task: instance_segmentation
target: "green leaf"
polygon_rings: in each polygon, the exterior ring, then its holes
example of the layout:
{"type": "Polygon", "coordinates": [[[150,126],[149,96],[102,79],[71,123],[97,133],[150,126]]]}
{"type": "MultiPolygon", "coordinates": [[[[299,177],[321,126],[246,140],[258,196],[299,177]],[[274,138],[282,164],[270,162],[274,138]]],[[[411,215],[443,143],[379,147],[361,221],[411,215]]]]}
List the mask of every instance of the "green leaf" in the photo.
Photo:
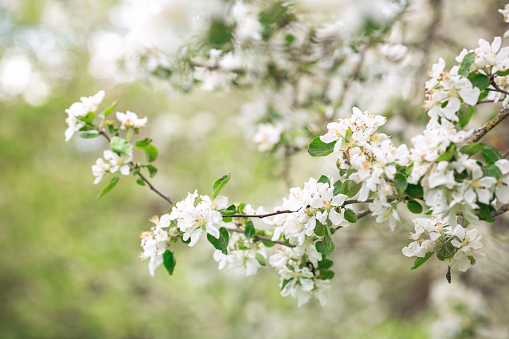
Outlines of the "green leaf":
{"type": "Polygon", "coordinates": [[[96,131],[94,132],[81,133],[79,136],[82,138],[87,139],[89,139],[98,137],[101,135],[96,131]]]}
{"type": "Polygon", "coordinates": [[[418,214],[422,213],[423,208],[420,203],[414,200],[409,200],[407,206],[410,212],[415,213],[413,214],[418,214]]]}
{"type": "Polygon", "coordinates": [[[457,146],[453,143],[451,143],[448,147],[446,151],[439,156],[436,161],[436,162],[445,161],[449,161],[454,158],[456,147],[457,146]]]}
{"type": "Polygon", "coordinates": [[[334,187],[333,191],[333,195],[335,196],[339,194],[340,194],[341,190],[342,183],[341,180],[339,180],[335,182],[333,187],[334,187]]]}
{"type": "Polygon", "coordinates": [[[213,189],[212,198],[215,199],[223,188],[228,182],[230,180],[231,174],[227,174],[216,180],[216,181],[213,185],[213,189]]]}
{"type": "Polygon", "coordinates": [[[407,187],[406,192],[409,197],[414,198],[420,199],[423,198],[423,190],[420,184],[415,185],[413,184],[408,184],[407,187]]]}
{"type": "Polygon", "coordinates": [[[356,212],[351,209],[345,209],[344,214],[344,219],[350,223],[354,223],[358,220],[356,212]]]}
{"type": "Polygon", "coordinates": [[[136,181],[139,185],[144,186],[146,185],[144,180],[142,178],[138,178],[136,181]]]}
{"type": "Polygon", "coordinates": [[[429,259],[430,259],[434,252],[429,252],[425,254],[425,257],[418,257],[415,261],[412,267],[409,268],[413,270],[416,269],[424,263],[429,259]]]}
{"type": "Polygon", "coordinates": [[[174,255],[171,251],[167,250],[163,253],[163,262],[165,267],[170,275],[172,275],[175,267],[176,265],[176,260],[174,255]]]}
{"type": "Polygon", "coordinates": [[[459,69],[458,74],[464,77],[466,77],[468,76],[470,72],[470,68],[473,63],[475,59],[475,53],[473,52],[466,54],[459,69]]]}
{"type": "Polygon", "coordinates": [[[327,226],[318,221],[316,221],[316,225],[314,230],[316,235],[323,237],[325,235],[327,226]]]}
{"type": "Polygon", "coordinates": [[[492,165],[488,166],[483,166],[482,169],[483,173],[485,177],[487,176],[491,177],[500,178],[502,177],[502,174],[499,168],[495,165],[492,165]]]}
{"type": "Polygon", "coordinates": [[[330,254],[334,251],[335,247],[334,243],[331,238],[330,232],[327,228],[327,231],[324,236],[323,240],[317,242],[316,244],[316,248],[319,253],[326,254],[326,255],[330,254]]]}
{"type": "Polygon", "coordinates": [[[497,72],[497,75],[500,76],[505,76],[509,75],[509,68],[507,69],[506,70],[497,72]]]}
{"type": "Polygon", "coordinates": [[[485,220],[490,219],[490,215],[493,209],[494,208],[489,205],[488,205],[481,203],[478,202],[477,204],[479,207],[480,208],[476,210],[476,214],[478,215],[481,220],[485,220]]]}
{"type": "Polygon", "coordinates": [[[326,270],[333,266],[333,261],[328,259],[324,259],[318,263],[318,268],[321,270],[326,270]]]}
{"type": "Polygon", "coordinates": [[[497,149],[492,146],[488,145],[484,145],[482,149],[481,153],[484,159],[488,165],[491,165],[501,158],[501,156],[497,149]]]}
{"type": "Polygon", "coordinates": [[[333,152],[336,141],[332,142],[328,144],[325,143],[320,140],[320,137],[315,137],[310,143],[308,148],[308,152],[311,156],[316,157],[325,156],[333,152]]]}
{"type": "Polygon", "coordinates": [[[216,19],[212,21],[211,25],[208,32],[209,34],[209,41],[212,46],[218,48],[224,44],[230,41],[232,37],[231,29],[227,26],[221,21],[216,19]]]}
{"type": "Polygon", "coordinates": [[[227,254],[227,249],[229,241],[229,233],[227,229],[223,227],[222,226],[219,230],[220,235],[219,238],[216,238],[210,234],[207,234],[207,238],[210,243],[217,249],[222,251],[224,253],[222,254],[227,254]]]}
{"type": "Polygon", "coordinates": [[[319,279],[324,280],[329,280],[333,278],[335,274],[333,273],[335,272],[327,270],[323,272],[319,272],[321,273],[319,279]]]}
{"type": "Polygon", "coordinates": [[[136,149],[141,150],[143,149],[150,144],[151,144],[152,140],[151,138],[145,138],[145,139],[137,141],[136,141],[135,145],[136,149]]]}
{"type": "Polygon", "coordinates": [[[255,234],[255,230],[253,222],[250,220],[249,219],[246,223],[244,233],[247,239],[248,239],[252,238],[255,234]]]}
{"type": "Polygon", "coordinates": [[[395,186],[400,193],[401,191],[401,193],[405,191],[407,187],[407,184],[406,177],[400,173],[396,173],[395,177],[394,178],[394,182],[395,186]]]}
{"type": "Polygon", "coordinates": [[[475,111],[473,107],[468,107],[462,106],[464,107],[461,107],[458,114],[460,126],[463,127],[464,127],[467,125],[471,118],[474,112],[475,111]]]}
{"type": "Polygon", "coordinates": [[[485,145],[480,143],[470,143],[472,144],[467,144],[463,146],[459,149],[461,153],[466,154],[471,156],[481,151],[485,145]]]}
{"type": "Polygon", "coordinates": [[[144,148],[146,159],[149,162],[151,162],[157,159],[158,153],[158,149],[154,146],[150,144],[150,145],[145,146],[144,148]]]}
{"type": "Polygon", "coordinates": [[[276,245],[276,243],[267,241],[263,241],[262,239],[262,243],[263,243],[265,247],[270,248],[276,245]]]}
{"type": "Polygon", "coordinates": [[[478,73],[472,73],[468,75],[468,78],[471,82],[473,86],[478,88],[482,91],[486,89],[490,84],[490,79],[485,75],[478,73]]]}
{"type": "Polygon", "coordinates": [[[119,156],[131,154],[132,152],[133,147],[129,142],[119,137],[116,136],[112,137],[110,141],[110,145],[113,151],[119,155],[119,156]]]}
{"type": "Polygon", "coordinates": [[[320,183],[324,183],[329,185],[330,187],[330,180],[327,176],[323,175],[319,178],[318,182],[320,183]]]}
{"type": "Polygon", "coordinates": [[[259,253],[258,252],[255,256],[256,259],[261,266],[266,266],[266,260],[264,256],[259,253]]]}
{"type": "Polygon", "coordinates": [[[156,167],[150,164],[146,164],[148,165],[143,165],[143,167],[146,167],[149,172],[149,175],[151,178],[155,176],[157,172],[158,171],[156,167]]]}
{"type": "Polygon", "coordinates": [[[110,114],[112,113],[112,112],[115,108],[118,102],[118,100],[116,100],[108,107],[99,114],[99,116],[106,117],[110,114]]]}
{"type": "Polygon", "coordinates": [[[407,168],[406,166],[405,172],[406,176],[410,176],[412,172],[414,164],[415,163],[411,163],[407,168]]]}
{"type": "Polygon", "coordinates": [[[353,180],[347,180],[342,184],[341,188],[340,193],[343,194],[347,195],[348,197],[352,197],[356,195],[360,190],[362,186],[362,184],[354,182],[353,180]]]}
{"type": "Polygon", "coordinates": [[[113,177],[110,181],[110,182],[107,186],[103,188],[102,192],[99,194],[98,198],[100,198],[110,191],[112,189],[113,189],[118,182],[119,181],[119,177],[113,177]]]}

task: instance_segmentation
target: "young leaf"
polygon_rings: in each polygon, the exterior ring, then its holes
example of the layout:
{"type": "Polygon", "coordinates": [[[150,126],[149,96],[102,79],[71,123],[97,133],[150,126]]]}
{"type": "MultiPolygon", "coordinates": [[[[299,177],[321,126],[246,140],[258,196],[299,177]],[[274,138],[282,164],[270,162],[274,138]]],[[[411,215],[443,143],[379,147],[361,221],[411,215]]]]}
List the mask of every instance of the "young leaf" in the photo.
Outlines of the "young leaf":
{"type": "Polygon", "coordinates": [[[406,192],[408,196],[412,198],[416,198],[420,199],[423,198],[423,190],[420,184],[415,185],[413,184],[408,184],[407,187],[406,192]]]}
{"type": "Polygon", "coordinates": [[[99,116],[107,117],[115,108],[118,102],[118,100],[117,100],[112,103],[112,104],[99,114],[99,116]]]}
{"type": "Polygon", "coordinates": [[[321,270],[326,270],[330,268],[333,264],[333,261],[328,259],[322,259],[318,264],[318,268],[321,270]]]}
{"type": "Polygon", "coordinates": [[[502,176],[502,174],[499,168],[495,165],[491,165],[489,166],[483,166],[482,169],[484,176],[488,176],[497,178],[501,178],[502,176]]]}
{"type": "Polygon", "coordinates": [[[145,138],[145,139],[137,141],[136,140],[136,144],[135,142],[136,149],[141,150],[145,148],[147,146],[152,142],[152,139],[148,138],[145,138]]]}
{"type": "Polygon", "coordinates": [[[406,190],[407,186],[407,184],[406,177],[400,173],[396,173],[394,180],[395,187],[397,188],[399,192],[403,192],[406,190]]]}
{"type": "Polygon", "coordinates": [[[333,152],[336,141],[332,142],[328,144],[325,143],[320,140],[320,137],[315,137],[310,143],[308,148],[308,152],[311,156],[316,157],[325,156],[333,152]]]}
{"type": "Polygon", "coordinates": [[[144,186],[146,185],[144,180],[142,178],[138,178],[136,181],[139,185],[144,186]]]}
{"type": "Polygon", "coordinates": [[[229,241],[229,233],[227,229],[223,227],[222,226],[219,230],[220,235],[218,239],[211,235],[212,234],[207,234],[207,238],[210,243],[217,249],[222,251],[224,253],[222,254],[227,254],[227,249],[229,241]]]}
{"type": "Polygon", "coordinates": [[[176,264],[176,260],[173,253],[171,251],[167,250],[163,253],[163,262],[165,267],[170,275],[172,275],[176,264]]]}
{"type": "Polygon", "coordinates": [[[250,220],[249,219],[246,223],[244,233],[247,239],[248,239],[252,238],[255,234],[255,230],[253,222],[250,220]]]}
{"type": "Polygon", "coordinates": [[[362,184],[354,182],[353,180],[346,180],[342,185],[340,191],[341,194],[344,194],[348,196],[348,197],[352,197],[356,195],[360,190],[362,186],[362,184]]]}
{"type": "Polygon", "coordinates": [[[323,175],[319,178],[318,182],[321,183],[325,183],[329,185],[330,187],[330,180],[327,176],[323,175]]]}
{"type": "Polygon", "coordinates": [[[466,77],[469,75],[470,71],[470,67],[473,63],[475,59],[475,53],[473,52],[466,54],[459,69],[458,74],[464,77],[466,77]]]}
{"type": "Polygon", "coordinates": [[[257,253],[255,257],[258,262],[261,266],[266,266],[266,261],[265,257],[264,257],[259,253],[257,253]]]}
{"type": "Polygon", "coordinates": [[[478,88],[482,91],[488,87],[490,83],[490,79],[485,75],[478,73],[471,73],[468,77],[468,78],[471,82],[473,86],[478,88]]]}
{"type": "Polygon", "coordinates": [[[409,200],[407,206],[410,212],[417,214],[423,213],[422,212],[423,208],[420,203],[414,200],[409,200]]]}
{"type": "Polygon", "coordinates": [[[133,146],[128,142],[120,137],[115,136],[113,137],[112,137],[110,141],[110,145],[113,151],[119,155],[119,156],[131,154],[133,146]]]}
{"type": "Polygon", "coordinates": [[[213,185],[213,192],[212,197],[214,200],[223,188],[228,182],[231,176],[231,174],[227,174],[216,180],[216,181],[213,185]]]}
{"type": "Polygon", "coordinates": [[[349,222],[350,223],[354,223],[358,220],[356,212],[350,209],[345,209],[344,216],[345,220],[349,222]]]}
{"type": "Polygon", "coordinates": [[[342,183],[341,180],[339,180],[335,182],[333,187],[334,187],[333,191],[333,195],[335,196],[339,194],[340,194],[341,190],[342,183]]]}
{"type": "Polygon", "coordinates": [[[458,115],[459,119],[459,122],[461,127],[465,127],[467,125],[471,118],[474,112],[475,111],[473,107],[468,107],[462,106],[464,107],[461,107],[458,115]]]}
{"type": "Polygon", "coordinates": [[[155,176],[157,172],[157,168],[154,166],[150,164],[146,164],[148,165],[144,165],[143,167],[146,167],[149,172],[149,175],[151,178],[155,176]]]}
{"type": "Polygon", "coordinates": [[[335,247],[334,243],[331,238],[330,231],[327,229],[324,236],[323,240],[317,242],[316,244],[316,248],[319,253],[326,254],[326,255],[330,254],[334,251],[335,247]]]}
{"type": "Polygon", "coordinates": [[[482,149],[481,153],[484,159],[488,165],[491,165],[501,158],[501,156],[497,149],[492,146],[488,145],[484,145],[482,149]]]}
{"type": "Polygon", "coordinates": [[[88,139],[99,137],[101,135],[96,131],[91,131],[93,132],[82,133],[79,135],[81,138],[88,139]]]}
{"type": "Polygon", "coordinates": [[[144,149],[146,157],[147,162],[151,162],[157,159],[158,153],[158,149],[154,146],[150,144],[146,146],[145,145],[144,149]]]}
{"type": "Polygon", "coordinates": [[[321,237],[325,235],[327,226],[318,221],[316,221],[315,232],[315,234],[321,237]]]}
{"type": "Polygon", "coordinates": [[[413,270],[416,269],[424,263],[429,259],[430,259],[434,252],[429,252],[425,254],[425,257],[418,257],[415,261],[412,267],[409,268],[413,270]]]}
{"type": "Polygon", "coordinates": [[[470,143],[472,144],[467,144],[463,146],[459,149],[461,153],[466,154],[471,156],[477,153],[482,150],[485,145],[480,143],[470,143]]]}
{"type": "Polygon", "coordinates": [[[118,182],[119,181],[119,177],[113,177],[110,182],[102,191],[99,195],[98,198],[100,198],[110,191],[112,189],[113,189],[118,182]]]}
{"type": "Polygon", "coordinates": [[[449,161],[454,157],[455,153],[456,145],[453,143],[451,143],[448,147],[446,151],[447,152],[442,153],[437,159],[436,162],[445,161],[449,161]]]}

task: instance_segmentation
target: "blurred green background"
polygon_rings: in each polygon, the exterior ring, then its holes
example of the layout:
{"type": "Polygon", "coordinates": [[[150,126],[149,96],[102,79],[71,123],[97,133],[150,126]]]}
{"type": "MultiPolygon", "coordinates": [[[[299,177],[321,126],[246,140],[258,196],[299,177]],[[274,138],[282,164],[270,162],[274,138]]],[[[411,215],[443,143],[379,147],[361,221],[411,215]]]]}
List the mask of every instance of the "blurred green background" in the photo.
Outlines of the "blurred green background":
{"type": "MultiPolygon", "coordinates": [[[[89,66],[91,43],[89,38],[93,32],[111,26],[110,11],[119,1],[54,1],[16,0],[0,2],[0,82],[15,81],[18,85],[0,94],[0,338],[382,338],[509,338],[509,231],[504,220],[482,228],[488,259],[464,274],[454,272],[452,286],[445,283],[446,266],[433,261],[415,272],[409,270],[412,261],[401,254],[411,223],[406,221],[393,233],[371,220],[336,234],[335,274],[327,305],[322,308],[315,300],[298,309],[294,299],[280,297],[277,274],[269,269],[262,270],[254,277],[246,278],[239,272],[218,271],[211,246],[203,241],[193,249],[181,244],[176,251],[178,263],[173,277],[160,268],[153,279],[148,273],[147,263],[139,260],[139,234],[150,228],[149,217],[163,214],[169,207],[145,187],[139,187],[130,177],[122,178],[116,189],[98,201],[97,196],[104,182],[94,187],[90,167],[101,154],[103,145],[95,139],[64,142],[65,110],[81,96],[93,95],[100,89],[106,89],[105,105],[119,98],[118,111],[130,110],[149,117],[147,128],[142,134],[153,138],[160,151],[160,157],[155,164],[160,170],[153,183],[178,201],[195,188],[208,195],[215,179],[229,172],[233,177],[224,192],[232,201],[241,201],[273,208],[287,192],[287,188],[279,173],[284,169],[280,161],[259,153],[236,127],[235,116],[250,93],[237,90],[225,94],[196,92],[185,95],[172,95],[155,81],[120,82],[109,75],[93,76],[89,66]],[[22,76],[28,60],[32,85],[23,85],[22,76]],[[13,66],[12,60],[21,65],[13,79],[5,76],[13,66]]],[[[477,38],[503,34],[504,25],[496,10],[504,5],[496,1],[473,1],[459,11],[458,25],[472,25],[467,41],[455,41],[460,47],[475,47],[477,38]]],[[[299,154],[292,161],[292,183],[298,186],[309,177],[331,172],[335,164],[299,154]]],[[[432,60],[443,52],[450,59],[460,52],[438,42],[431,50],[432,60]]],[[[423,29],[431,21],[434,1],[422,2],[423,29]]],[[[442,30],[449,34],[451,8],[461,3],[456,1],[444,8],[442,30]]],[[[419,101],[404,109],[396,105],[393,111],[406,113],[418,110],[419,101]]]]}

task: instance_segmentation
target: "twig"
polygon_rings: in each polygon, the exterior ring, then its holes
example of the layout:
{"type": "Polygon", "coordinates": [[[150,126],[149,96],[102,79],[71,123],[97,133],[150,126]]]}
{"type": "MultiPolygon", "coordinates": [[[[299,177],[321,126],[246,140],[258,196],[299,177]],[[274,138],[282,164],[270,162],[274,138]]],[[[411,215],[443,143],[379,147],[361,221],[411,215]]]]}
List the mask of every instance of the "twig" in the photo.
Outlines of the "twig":
{"type": "Polygon", "coordinates": [[[358,213],[357,212],[357,217],[358,219],[368,215],[372,212],[371,211],[370,209],[367,209],[363,210],[358,213]]]}
{"type": "MultiPolygon", "coordinates": [[[[171,205],[173,205],[173,202],[170,197],[169,197],[163,193],[153,186],[147,178],[139,172],[138,171],[138,175],[149,187],[149,188],[165,200],[171,205]]],[[[101,129],[100,131],[99,129],[99,134],[106,138],[110,143],[110,139],[108,135],[101,129]]],[[[132,170],[137,167],[136,166],[132,161],[128,164],[130,165],[130,169],[132,170]]]]}
{"type": "Polygon", "coordinates": [[[498,210],[494,211],[491,212],[490,217],[490,218],[494,218],[500,215],[505,213],[505,212],[509,211],[509,204],[504,204],[506,205],[501,206],[498,210]]]}
{"type": "Polygon", "coordinates": [[[294,213],[299,211],[283,210],[279,210],[281,211],[277,211],[270,213],[257,215],[255,214],[238,214],[227,216],[223,216],[223,218],[237,217],[254,218],[258,218],[262,219],[263,218],[281,214],[290,213],[294,213]]]}
{"type": "Polygon", "coordinates": [[[506,118],[509,116],[509,106],[503,108],[497,116],[481,127],[477,128],[467,142],[467,144],[474,143],[478,141],[479,140],[491,130],[506,118]]]}
{"type": "MultiPolygon", "coordinates": [[[[289,247],[295,247],[295,245],[292,245],[287,243],[283,241],[277,240],[273,240],[267,237],[262,236],[258,235],[255,235],[252,237],[256,239],[254,240],[269,242],[282,245],[289,247]]],[[[225,228],[229,231],[239,233],[243,233],[245,232],[241,229],[237,228],[225,228]]]]}

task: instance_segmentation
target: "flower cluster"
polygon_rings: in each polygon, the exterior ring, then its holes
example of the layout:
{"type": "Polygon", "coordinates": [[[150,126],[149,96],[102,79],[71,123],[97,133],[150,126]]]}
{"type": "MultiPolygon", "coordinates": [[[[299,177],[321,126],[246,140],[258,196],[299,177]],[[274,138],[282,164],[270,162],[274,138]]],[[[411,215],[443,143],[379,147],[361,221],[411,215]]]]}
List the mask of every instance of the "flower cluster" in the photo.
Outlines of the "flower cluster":
{"type": "Polygon", "coordinates": [[[105,92],[102,90],[93,96],[89,97],[81,97],[81,102],[76,102],[71,105],[70,108],[65,110],[68,115],[66,120],[68,127],[65,133],[65,140],[68,141],[71,139],[75,132],[82,130],[87,123],[83,120],[89,112],[95,112],[100,104],[104,98],[105,92]]]}
{"type": "Polygon", "coordinates": [[[447,218],[443,219],[439,217],[433,217],[429,218],[417,218],[413,220],[415,227],[415,233],[411,232],[409,238],[414,241],[402,250],[404,255],[410,257],[426,258],[425,261],[435,252],[438,259],[446,262],[450,268],[457,263],[460,271],[465,271],[479,259],[484,257],[484,253],[477,251],[484,246],[480,243],[481,237],[476,229],[472,229],[467,231],[460,225],[451,226],[447,218]]]}
{"type": "Polygon", "coordinates": [[[222,214],[217,210],[226,208],[228,201],[226,197],[220,197],[213,199],[206,195],[199,195],[196,190],[193,194],[189,193],[187,197],[182,201],[176,203],[169,215],[170,220],[177,220],[178,229],[183,233],[182,239],[187,242],[190,238],[189,246],[191,247],[195,245],[201,237],[203,230],[217,239],[220,236],[219,229],[222,223],[222,214]]]}
{"type": "Polygon", "coordinates": [[[92,165],[92,172],[95,177],[94,184],[98,184],[106,173],[114,173],[119,171],[123,175],[129,175],[130,171],[130,167],[129,164],[132,160],[132,153],[120,156],[116,153],[110,150],[105,150],[103,155],[104,159],[102,158],[98,158],[95,165],[92,165]]]}

